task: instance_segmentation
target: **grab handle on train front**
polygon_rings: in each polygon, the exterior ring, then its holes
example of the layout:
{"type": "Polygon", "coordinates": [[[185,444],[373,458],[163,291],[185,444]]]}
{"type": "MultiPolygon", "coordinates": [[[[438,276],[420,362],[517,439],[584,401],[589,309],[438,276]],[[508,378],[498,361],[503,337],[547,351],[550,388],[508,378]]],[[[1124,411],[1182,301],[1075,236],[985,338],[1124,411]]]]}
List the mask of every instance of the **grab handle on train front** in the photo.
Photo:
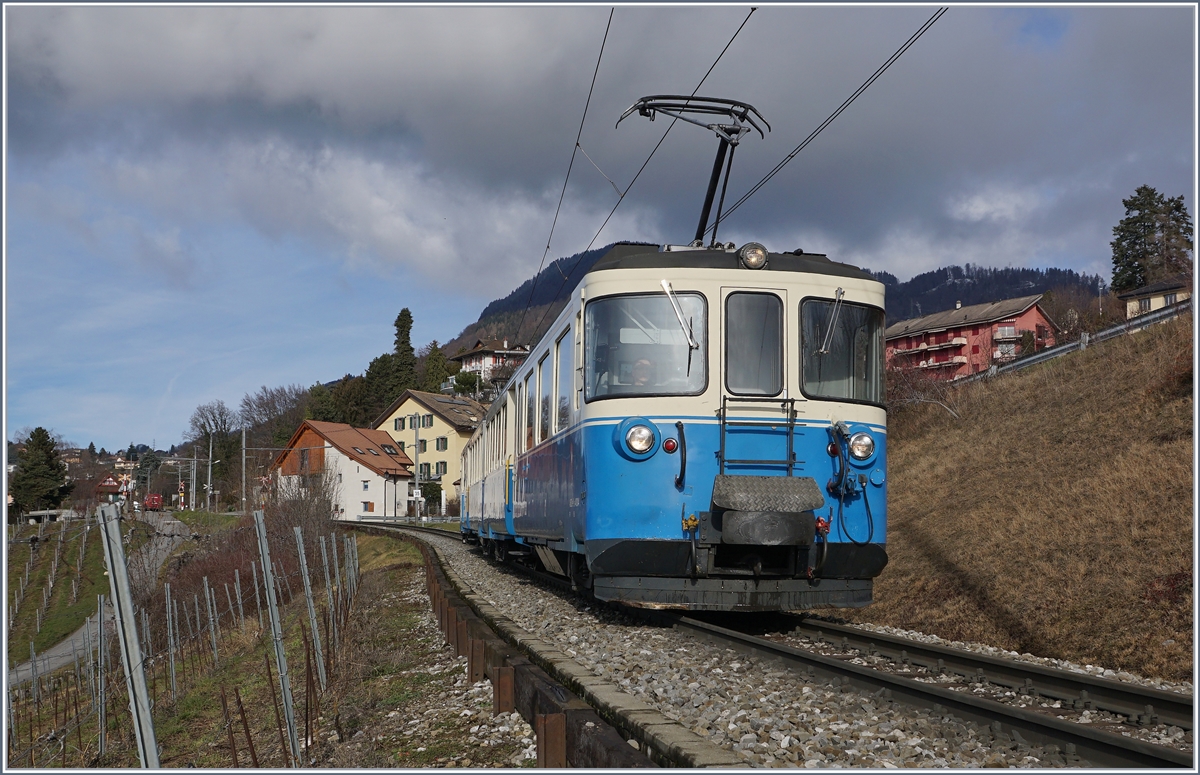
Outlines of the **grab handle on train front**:
{"type": "Polygon", "coordinates": [[[686,471],[686,445],[684,431],[684,427],[682,421],[677,421],[675,424],[678,432],[679,440],[680,466],[680,471],[678,475],[675,479],[675,487],[679,489],[683,488],[686,471]]]}

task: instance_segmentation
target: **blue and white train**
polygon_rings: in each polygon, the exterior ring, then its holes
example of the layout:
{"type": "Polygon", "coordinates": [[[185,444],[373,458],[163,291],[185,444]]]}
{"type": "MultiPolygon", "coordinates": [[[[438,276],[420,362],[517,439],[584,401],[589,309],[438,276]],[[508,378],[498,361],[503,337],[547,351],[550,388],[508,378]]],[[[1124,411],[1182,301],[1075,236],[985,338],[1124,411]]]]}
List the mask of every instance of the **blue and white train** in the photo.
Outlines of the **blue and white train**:
{"type": "Polygon", "coordinates": [[[565,577],[597,598],[639,607],[721,611],[800,610],[820,606],[857,607],[872,602],[872,581],[886,566],[886,418],[884,406],[884,286],[860,269],[811,253],[770,253],[760,244],[717,244],[714,248],[617,244],[589,270],[557,319],[490,408],[463,452],[461,511],[462,537],[500,561],[516,557],[565,577]]]}

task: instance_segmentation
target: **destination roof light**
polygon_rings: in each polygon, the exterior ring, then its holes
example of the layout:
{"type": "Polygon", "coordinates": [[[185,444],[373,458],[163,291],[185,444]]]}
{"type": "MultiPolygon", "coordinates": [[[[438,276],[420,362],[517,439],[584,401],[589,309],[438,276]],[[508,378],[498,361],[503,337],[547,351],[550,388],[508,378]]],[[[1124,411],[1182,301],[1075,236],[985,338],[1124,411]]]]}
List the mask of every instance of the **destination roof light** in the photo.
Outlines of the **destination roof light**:
{"type": "Polygon", "coordinates": [[[746,268],[753,269],[761,269],[766,265],[768,252],[765,247],[758,243],[754,242],[750,242],[740,248],[738,252],[739,259],[746,268]]]}

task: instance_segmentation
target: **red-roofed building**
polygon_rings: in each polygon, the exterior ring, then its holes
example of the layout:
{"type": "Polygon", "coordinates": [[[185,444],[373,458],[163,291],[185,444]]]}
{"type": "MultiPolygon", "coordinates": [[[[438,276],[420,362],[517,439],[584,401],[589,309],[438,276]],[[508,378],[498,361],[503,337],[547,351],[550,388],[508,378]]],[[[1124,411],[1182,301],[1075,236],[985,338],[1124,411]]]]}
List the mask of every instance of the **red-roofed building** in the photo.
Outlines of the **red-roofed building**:
{"type": "Polygon", "coordinates": [[[293,435],[285,450],[276,457],[272,470],[282,491],[304,494],[325,487],[330,499],[334,519],[355,520],[382,520],[405,516],[411,499],[412,462],[385,431],[355,428],[347,424],[305,420],[293,435]]]}
{"type": "Polygon", "coordinates": [[[962,307],[892,324],[885,331],[885,350],[888,369],[920,369],[935,379],[953,380],[986,370],[994,363],[999,364],[1015,359],[1021,352],[1022,341],[1031,342],[1035,351],[1054,346],[1057,327],[1039,306],[1042,294],[962,307]]]}

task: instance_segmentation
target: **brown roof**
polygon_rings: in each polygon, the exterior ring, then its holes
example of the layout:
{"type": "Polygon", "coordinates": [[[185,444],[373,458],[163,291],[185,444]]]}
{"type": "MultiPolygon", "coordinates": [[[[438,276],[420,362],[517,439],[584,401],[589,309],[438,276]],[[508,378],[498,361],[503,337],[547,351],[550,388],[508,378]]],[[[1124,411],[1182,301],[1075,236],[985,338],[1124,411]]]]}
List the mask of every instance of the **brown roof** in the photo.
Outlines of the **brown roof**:
{"type": "Polygon", "coordinates": [[[897,322],[887,327],[885,334],[885,340],[922,333],[985,323],[991,323],[1022,314],[1041,300],[1042,294],[1034,295],[969,306],[936,313],[922,317],[897,322]]]}
{"type": "Polygon", "coordinates": [[[1117,298],[1124,300],[1163,293],[1170,291],[1191,287],[1192,283],[1191,278],[1183,274],[1119,294],[1117,298]]]}
{"type": "Polygon", "coordinates": [[[297,442],[306,427],[310,428],[342,453],[381,476],[392,476],[411,477],[413,461],[403,452],[398,450],[394,441],[386,432],[372,429],[354,428],[348,424],[309,420],[305,420],[299,427],[287,445],[288,449],[279,453],[274,463],[276,467],[282,465],[283,459],[297,442]],[[397,450],[395,454],[389,453],[384,446],[397,450]]]}
{"type": "Polygon", "coordinates": [[[377,429],[410,397],[425,407],[461,432],[473,431],[484,416],[486,408],[470,398],[412,390],[406,390],[372,422],[377,429]]]}

